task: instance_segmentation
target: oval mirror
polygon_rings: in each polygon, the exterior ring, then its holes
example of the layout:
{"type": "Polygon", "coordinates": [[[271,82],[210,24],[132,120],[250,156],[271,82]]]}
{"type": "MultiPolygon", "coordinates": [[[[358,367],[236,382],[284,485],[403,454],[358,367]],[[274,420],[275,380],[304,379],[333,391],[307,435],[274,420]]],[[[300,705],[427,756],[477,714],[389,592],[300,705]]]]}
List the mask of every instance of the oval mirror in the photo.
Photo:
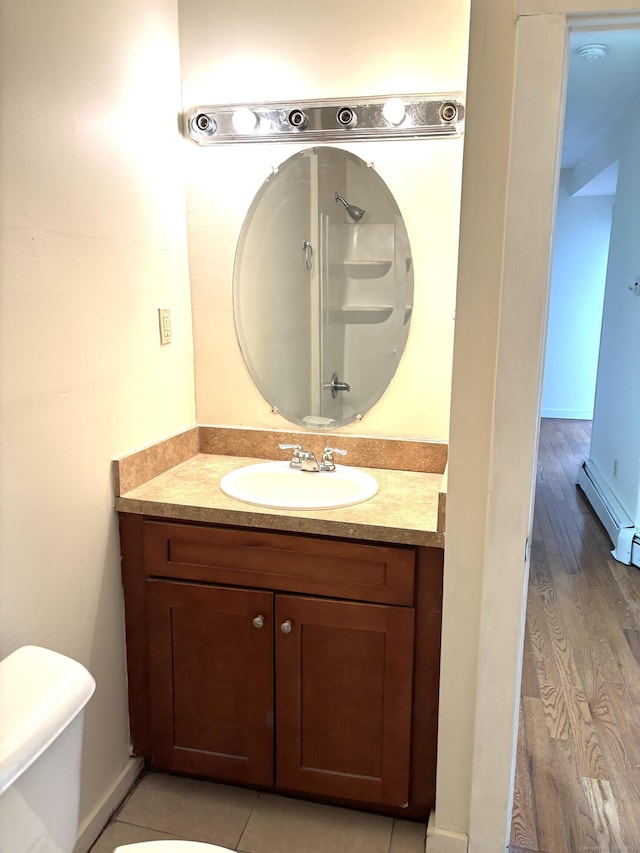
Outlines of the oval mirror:
{"type": "Polygon", "coordinates": [[[389,189],[373,169],[357,156],[337,148],[315,147],[299,152],[284,162],[260,187],[245,218],[236,251],[233,288],[234,315],[239,344],[253,380],[269,404],[291,422],[313,429],[333,428],[350,423],[368,411],[382,396],[396,370],[407,339],[413,298],[413,271],[409,241],[401,213],[389,189]]]}

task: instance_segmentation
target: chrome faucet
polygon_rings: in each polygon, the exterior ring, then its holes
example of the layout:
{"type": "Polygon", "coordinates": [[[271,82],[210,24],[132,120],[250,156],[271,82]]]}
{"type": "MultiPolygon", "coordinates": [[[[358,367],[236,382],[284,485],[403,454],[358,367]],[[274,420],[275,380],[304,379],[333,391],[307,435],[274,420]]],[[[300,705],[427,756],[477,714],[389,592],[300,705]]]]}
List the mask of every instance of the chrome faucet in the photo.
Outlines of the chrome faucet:
{"type": "Polygon", "coordinates": [[[312,451],[302,451],[301,456],[301,471],[316,472],[320,471],[320,467],[317,459],[315,455],[312,451]]]}
{"type": "Polygon", "coordinates": [[[335,463],[333,459],[333,454],[347,455],[347,451],[341,449],[329,447],[325,447],[323,453],[320,465],[320,471],[334,471],[336,467],[335,463]]]}
{"type": "Polygon", "coordinates": [[[301,445],[297,444],[279,444],[280,450],[292,450],[292,456],[289,464],[291,468],[308,472],[330,472],[335,470],[336,466],[333,458],[333,454],[347,455],[347,451],[335,448],[325,447],[319,464],[315,452],[303,450],[301,445]]]}
{"type": "Polygon", "coordinates": [[[301,445],[297,444],[279,444],[279,448],[282,450],[293,450],[290,462],[290,467],[296,469],[302,469],[302,453],[303,453],[301,445]]]}

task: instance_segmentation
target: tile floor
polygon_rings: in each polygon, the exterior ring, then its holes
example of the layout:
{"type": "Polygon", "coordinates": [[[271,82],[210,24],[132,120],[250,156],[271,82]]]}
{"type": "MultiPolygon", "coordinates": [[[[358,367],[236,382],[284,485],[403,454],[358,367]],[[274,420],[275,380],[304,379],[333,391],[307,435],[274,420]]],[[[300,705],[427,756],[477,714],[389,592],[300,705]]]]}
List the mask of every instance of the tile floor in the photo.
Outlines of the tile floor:
{"type": "Polygon", "coordinates": [[[143,841],[176,839],[208,842],[246,853],[425,853],[425,824],[308,802],[214,783],[148,772],[134,789],[91,849],[91,853],[110,853],[119,845],[143,841]]]}

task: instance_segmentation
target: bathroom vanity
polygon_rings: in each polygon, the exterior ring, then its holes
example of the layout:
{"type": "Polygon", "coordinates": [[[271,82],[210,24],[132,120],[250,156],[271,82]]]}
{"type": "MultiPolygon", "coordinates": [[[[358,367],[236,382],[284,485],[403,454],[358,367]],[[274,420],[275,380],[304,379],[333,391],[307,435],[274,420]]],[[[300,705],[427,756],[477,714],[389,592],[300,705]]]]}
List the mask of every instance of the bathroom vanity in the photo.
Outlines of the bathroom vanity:
{"type": "Polygon", "coordinates": [[[129,489],[121,476],[116,506],[119,512],[125,597],[131,726],[134,751],[155,768],[424,819],[434,804],[443,550],[442,473],[375,469],[381,491],[367,503],[339,509],[299,512],[250,507],[223,495],[218,486],[221,475],[249,459],[203,451],[201,438],[198,453],[129,489]]]}

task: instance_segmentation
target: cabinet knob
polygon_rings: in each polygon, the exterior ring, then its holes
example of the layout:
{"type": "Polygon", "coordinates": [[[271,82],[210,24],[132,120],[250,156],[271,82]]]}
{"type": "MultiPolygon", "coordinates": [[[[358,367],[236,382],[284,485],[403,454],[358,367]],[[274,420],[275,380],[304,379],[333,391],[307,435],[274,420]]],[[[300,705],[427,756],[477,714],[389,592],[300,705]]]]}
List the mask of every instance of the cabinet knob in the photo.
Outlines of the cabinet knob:
{"type": "Polygon", "coordinates": [[[281,632],[285,634],[289,634],[292,632],[293,628],[292,622],[289,620],[287,620],[281,624],[280,628],[281,632]]]}
{"type": "Polygon", "coordinates": [[[260,629],[264,626],[264,620],[265,622],[263,615],[258,615],[253,618],[252,623],[255,628],[260,629]]]}

